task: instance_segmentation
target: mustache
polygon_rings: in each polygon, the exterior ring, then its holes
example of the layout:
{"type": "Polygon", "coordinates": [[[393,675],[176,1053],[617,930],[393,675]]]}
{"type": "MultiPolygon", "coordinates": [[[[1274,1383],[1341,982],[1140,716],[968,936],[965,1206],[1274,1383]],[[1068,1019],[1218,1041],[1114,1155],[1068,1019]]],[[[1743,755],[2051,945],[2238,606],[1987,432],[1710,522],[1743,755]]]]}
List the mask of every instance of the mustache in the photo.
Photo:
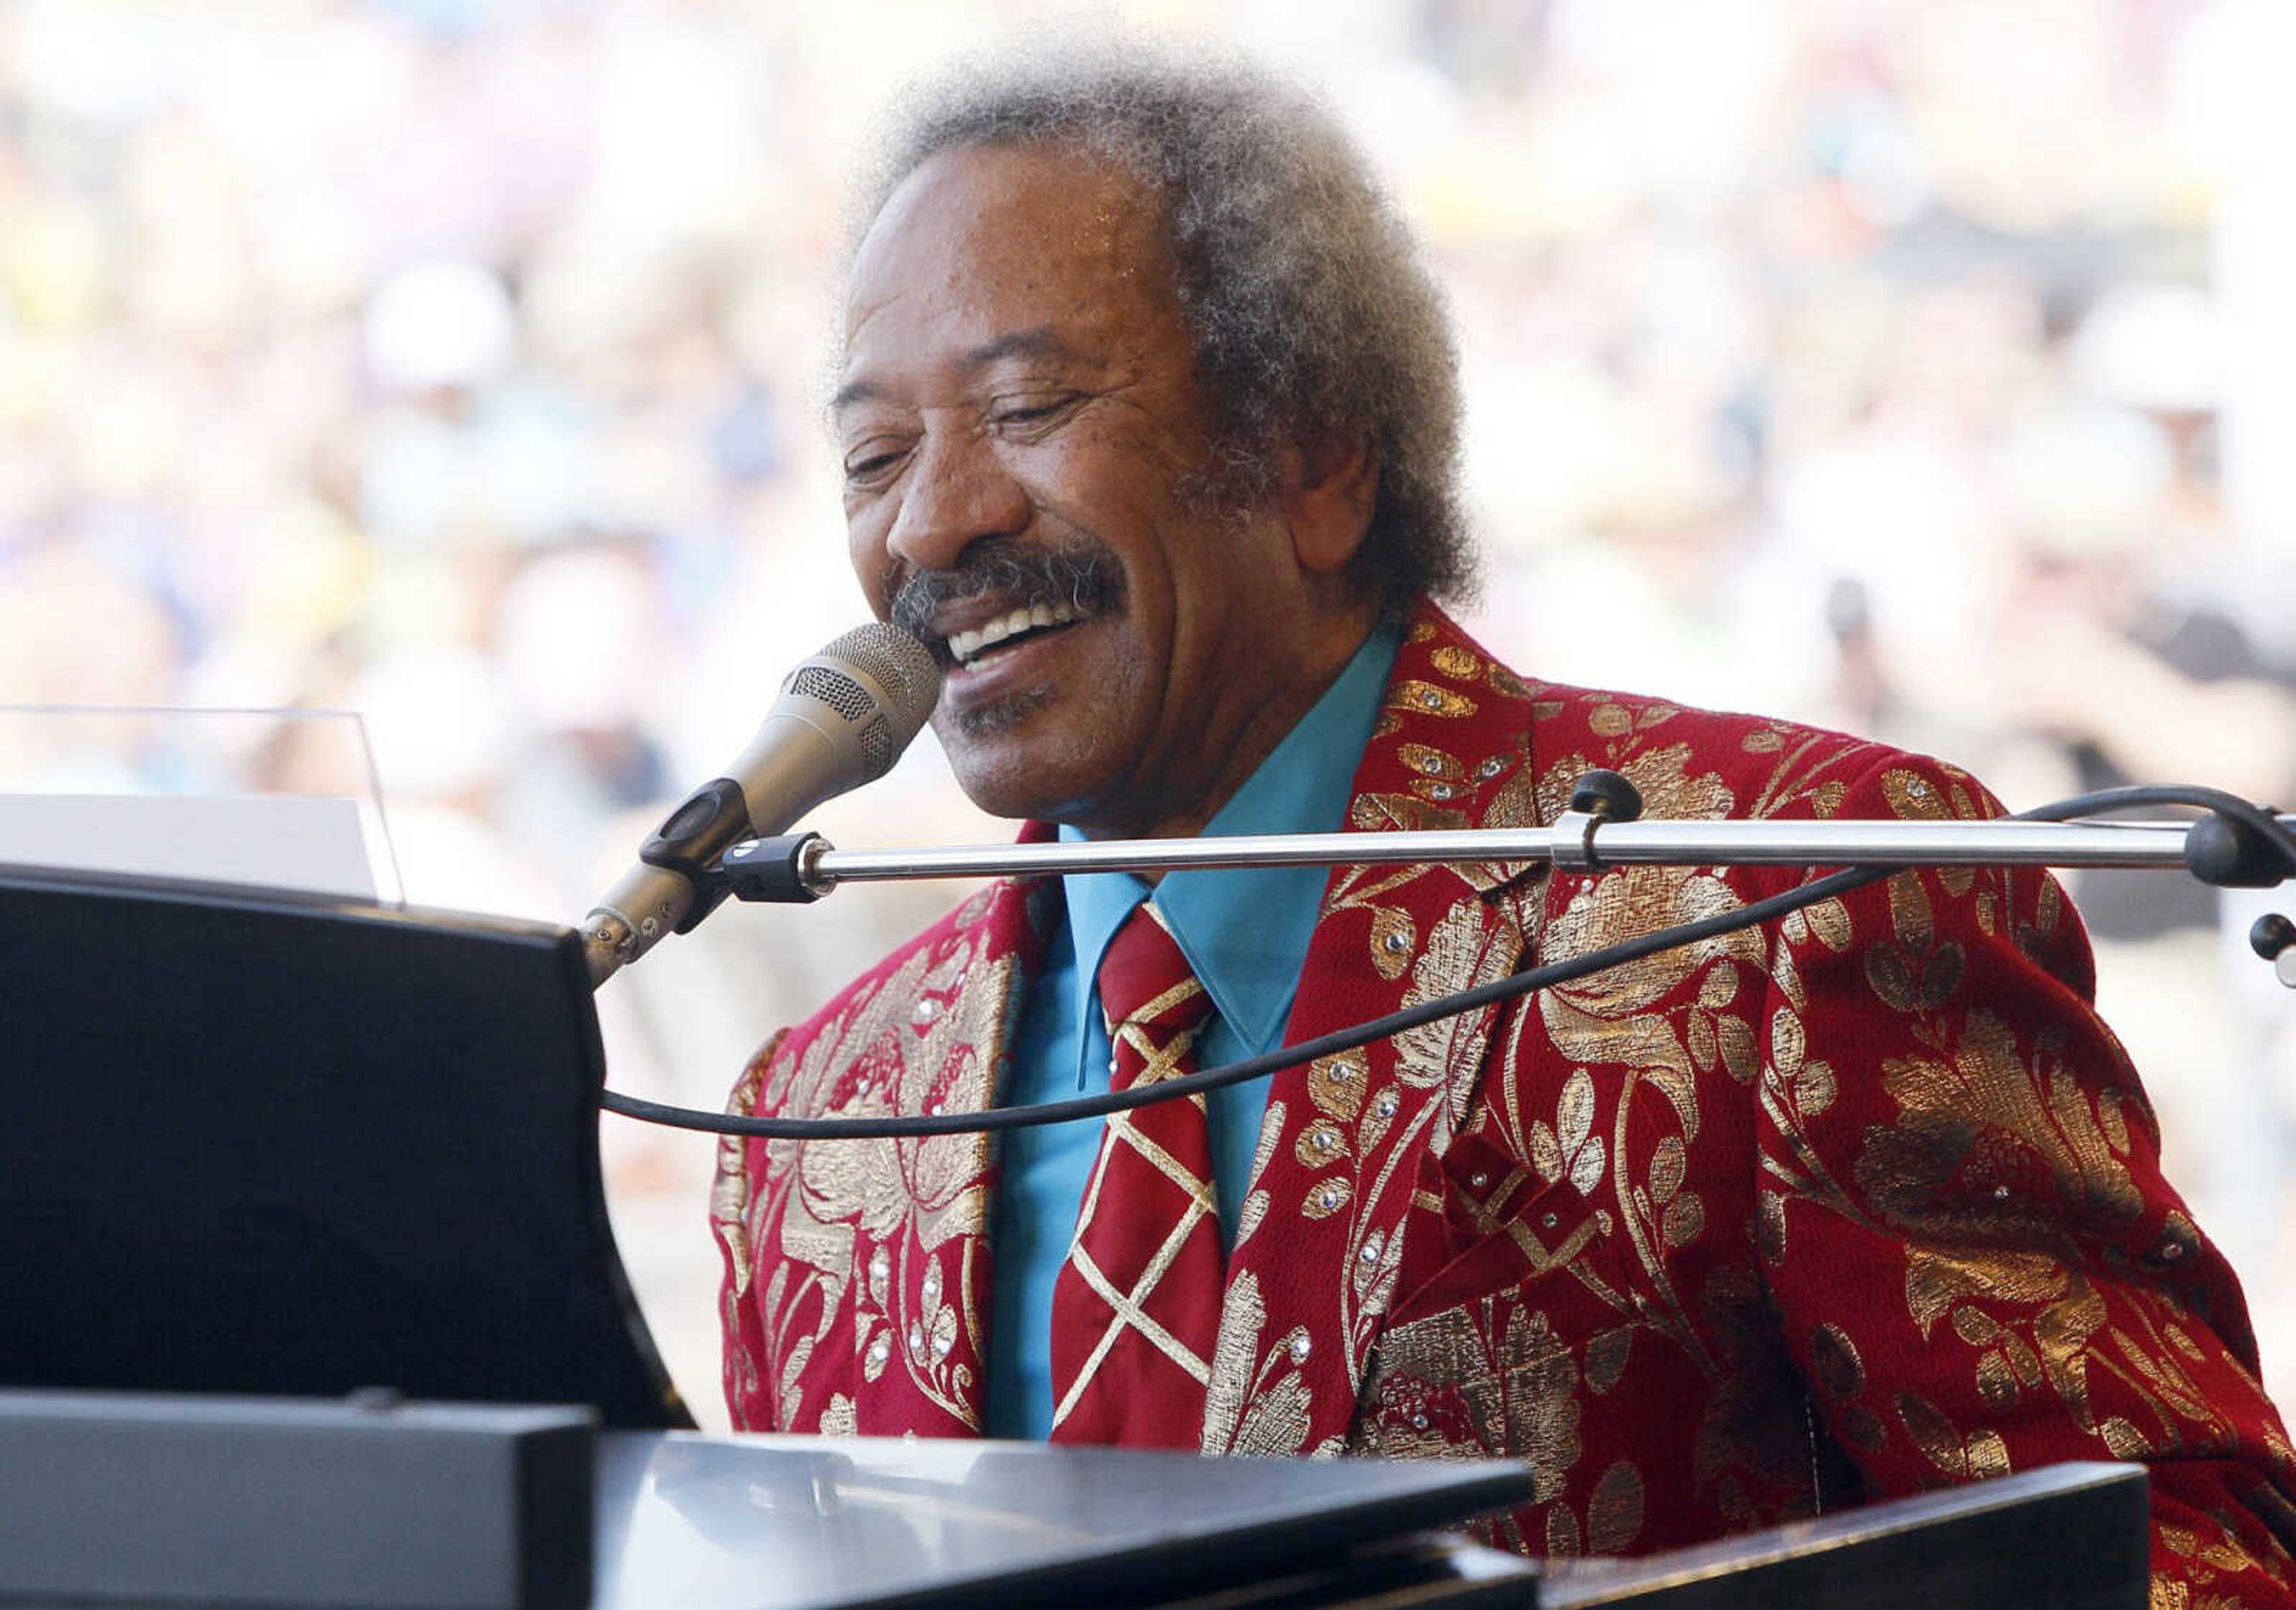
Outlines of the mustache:
{"type": "Polygon", "coordinates": [[[1012,607],[1065,604],[1086,615],[1098,615],[1116,607],[1123,598],[1123,568],[1111,549],[1090,537],[1072,536],[1049,546],[1008,538],[986,539],[966,547],[955,568],[946,570],[911,570],[890,590],[890,621],[922,640],[937,658],[947,659],[944,640],[933,625],[940,611],[950,605],[987,596],[1012,607]]]}

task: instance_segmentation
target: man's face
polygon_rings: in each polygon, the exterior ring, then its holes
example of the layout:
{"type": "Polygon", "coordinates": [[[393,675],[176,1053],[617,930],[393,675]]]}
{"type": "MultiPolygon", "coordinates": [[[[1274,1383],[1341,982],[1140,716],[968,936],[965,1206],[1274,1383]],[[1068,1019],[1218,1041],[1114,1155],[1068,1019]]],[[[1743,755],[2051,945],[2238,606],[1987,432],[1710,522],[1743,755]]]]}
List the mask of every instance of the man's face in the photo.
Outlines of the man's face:
{"type": "Polygon", "coordinates": [[[845,357],[834,413],[853,563],[874,610],[914,629],[949,668],[934,726],[966,792],[992,813],[1052,817],[1108,834],[1193,831],[1266,751],[1259,729],[1300,713],[1304,581],[1283,518],[1220,500],[1209,408],[1193,375],[1193,346],[1176,298],[1172,253],[1156,198],[1119,168],[1063,148],[989,146],[941,152],[920,167],[890,196],[858,251],[847,307],[845,357]]]}

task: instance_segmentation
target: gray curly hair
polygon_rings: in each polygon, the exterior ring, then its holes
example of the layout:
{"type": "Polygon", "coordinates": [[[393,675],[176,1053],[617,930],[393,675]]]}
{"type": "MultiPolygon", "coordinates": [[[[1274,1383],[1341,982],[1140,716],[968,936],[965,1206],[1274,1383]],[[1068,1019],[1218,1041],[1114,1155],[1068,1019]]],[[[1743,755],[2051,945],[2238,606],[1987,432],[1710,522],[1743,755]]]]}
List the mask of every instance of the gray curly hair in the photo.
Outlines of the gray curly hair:
{"type": "Polygon", "coordinates": [[[1455,351],[1445,306],[1405,222],[1335,119],[1310,96],[1241,60],[1185,61],[1127,43],[1120,51],[1075,47],[977,63],[949,75],[903,107],[865,191],[855,243],[901,180],[938,151],[984,144],[1065,144],[1118,163],[1164,194],[1178,265],[1178,299],[1196,340],[1198,376],[1213,407],[1233,495],[1248,502],[1266,494],[1280,445],[1370,439],[1381,473],[1368,534],[1355,565],[1357,580],[1395,610],[1420,593],[1454,600],[1472,592],[1476,562],[1456,487],[1460,405],[1455,351]]]}

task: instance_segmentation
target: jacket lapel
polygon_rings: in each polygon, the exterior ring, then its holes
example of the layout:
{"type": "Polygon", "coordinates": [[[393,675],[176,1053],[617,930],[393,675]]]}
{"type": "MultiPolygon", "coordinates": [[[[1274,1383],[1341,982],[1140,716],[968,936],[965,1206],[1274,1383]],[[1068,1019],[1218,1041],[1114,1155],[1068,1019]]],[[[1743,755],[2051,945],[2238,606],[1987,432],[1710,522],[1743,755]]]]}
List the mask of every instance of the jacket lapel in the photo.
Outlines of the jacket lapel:
{"type": "MultiPolygon", "coordinates": [[[[844,1427],[865,1434],[979,1433],[984,1423],[991,1267],[988,1242],[997,1149],[988,1133],[962,1133],[898,1141],[830,1143],[832,1149],[873,1148],[864,1166],[872,1178],[888,1179],[899,1200],[872,1222],[865,1214],[850,1264],[855,1308],[842,1393],[852,1405],[844,1427]]],[[[982,1109],[993,1104],[1006,1083],[1022,1000],[1042,961],[1046,883],[1003,879],[979,892],[937,941],[894,977],[882,1019],[892,1024],[893,1051],[877,1084],[890,1109],[904,1115],[982,1109]]],[[[1031,823],[1024,841],[1046,836],[1031,823]]]]}
{"type": "MultiPolygon", "coordinates": [[[[1204,1424],[1204,1451],[1276,1454],[1337,1452],[1353,1418],[1369,1348],[1395,1292],[1407,1210],[1470,1105],[1497,1009],[1454,1017],[1275,1076],[1233,1251],[1204,1424]]],[[[1448,867],[1401,865],[1334,868],[1311,941],[1284,1042],[1290,1045],[1511,973],[1525,948],[1523,885],[1539,877],[1538,866],[1482,863],[1448,867]]],[[[1373,737],[1355,777],[1349,821],[1354,830],[1530,825],[1534,818],[1529,759],[1530,691],[1429,606],[1410,620],[1373,737]]]]}

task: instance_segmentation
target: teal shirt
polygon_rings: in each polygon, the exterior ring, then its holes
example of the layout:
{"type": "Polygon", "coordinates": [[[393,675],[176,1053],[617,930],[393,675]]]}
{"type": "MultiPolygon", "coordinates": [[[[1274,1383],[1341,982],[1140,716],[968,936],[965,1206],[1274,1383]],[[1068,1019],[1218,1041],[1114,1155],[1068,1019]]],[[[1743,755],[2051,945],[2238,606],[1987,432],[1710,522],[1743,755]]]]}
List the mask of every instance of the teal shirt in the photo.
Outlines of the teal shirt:
{"type": "MultiPolygon", "coordinates": [[[[1097,1121],[1013,1130],[1004,1136],[991,1242],[995,1261],[987,1382],[987,1430],[993,1436],[1044,1440],[1051,1430],[1050,1340],[1052,1297],[1103,1130],[1097,1121]]],[[[1165,874],[1155,893],[1169,928],[1216,1008],[1199,1042],[1199,1067],[1210,1068],[1279,1046],[1329,874],[1324,868],[1186,870],[1165,874]]],[[[1094,984],[1105,947],[1150,887],[1129,873],[1065,875],[1065,912],[1024,1007],[1003,1104],[1033,1103],[1106,1090],[1111,1047],[1094,984]]],[[[1355,772],[1371,734],[1400,636],[1384,625],[1371,635],[1328,690],[1205,828],[1207,837],[1341,830],[1355,772]]],[[[1269,1083],[1259,1078],[1212,1093],[1207,1104],[1223,1238],[1232,1241],[1269,1083]]]]}

